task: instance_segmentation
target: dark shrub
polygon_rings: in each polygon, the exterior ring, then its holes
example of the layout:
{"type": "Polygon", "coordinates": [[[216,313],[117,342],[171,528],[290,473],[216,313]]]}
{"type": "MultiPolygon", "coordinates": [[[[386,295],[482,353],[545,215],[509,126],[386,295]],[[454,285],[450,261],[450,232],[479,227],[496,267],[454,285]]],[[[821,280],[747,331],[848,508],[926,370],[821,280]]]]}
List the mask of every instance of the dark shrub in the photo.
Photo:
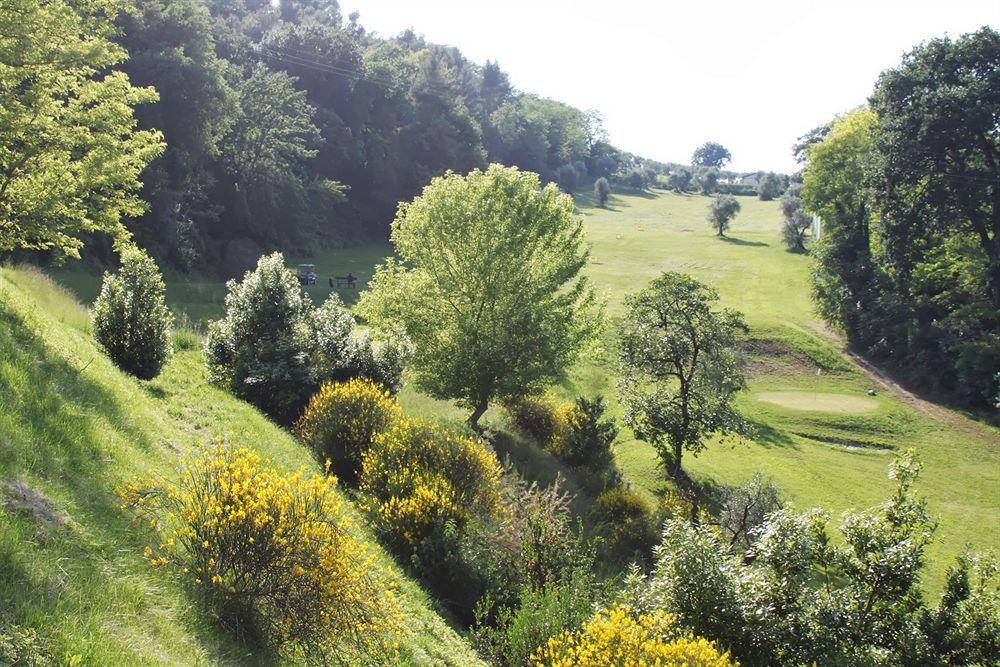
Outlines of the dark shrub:
{"type": "Polygon", "coordinates": [[[578,398],[574,411],[569,420],[569,426],[562,449],[562,456],[567,463],[574,466],[584,466],[596,469],[601,469],[613,466],[613,456],[611,446],[618,434],[618,428],[613,418],[602,419],[607,406],[602,396],[598,396],[593,399],[582,397],[578,398]]]}
{"type": "Polygon", "coordinates": [[[165,304],[165,287],[155,262],[141,250],[132,245],[122,251],[120,271],[116,274],[105,273],[101,290],[92,307],[92,316],[95,338],[114,363],[124,371],[142,379],[150,379],[157,376],[172,352],[171,327],[172,317],[165,304]]]}
{"type": "Polygon", "coordinates": [[[607,558],[618,564],[626,564],[637,561],[642,562],[650,561],[654,547],[658,542],[659,534],[651,505],[640,494],[621,487],[604,491],[596,500],[592,509],[592,517],[597,527],[598,534],[603,538],[602,551],[607,558]]]}
{"type": "Polygon", "coordinates": [[[605,207],[609,199],[611,192],[611,188],[610,184],[606,178],[602,176],[595,181],[594,188],[594,195],[598,202],[599,207],[605,207]]]}

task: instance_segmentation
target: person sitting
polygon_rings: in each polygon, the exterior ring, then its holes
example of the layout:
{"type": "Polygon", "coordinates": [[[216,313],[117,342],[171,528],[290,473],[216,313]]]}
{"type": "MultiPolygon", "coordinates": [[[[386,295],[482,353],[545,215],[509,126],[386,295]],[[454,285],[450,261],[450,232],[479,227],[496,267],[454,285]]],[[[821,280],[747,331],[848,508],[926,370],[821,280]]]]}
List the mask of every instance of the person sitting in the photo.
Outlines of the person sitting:
{"type": "Polygon", "coordinates": [[[346,277],[348,287],[352,288],[356,288],[356,278],[350,271],[346,277]]]}

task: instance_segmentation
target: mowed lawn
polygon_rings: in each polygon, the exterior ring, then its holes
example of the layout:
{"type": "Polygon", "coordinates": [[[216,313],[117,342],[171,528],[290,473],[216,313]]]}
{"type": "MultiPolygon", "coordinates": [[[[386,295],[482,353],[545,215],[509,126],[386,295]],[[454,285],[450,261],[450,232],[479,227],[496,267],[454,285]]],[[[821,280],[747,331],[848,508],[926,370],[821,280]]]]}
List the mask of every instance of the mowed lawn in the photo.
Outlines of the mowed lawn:
{"type": "MultiPolygon", "coordinates": [[[[751,328],[749,389],[738,402],[757,427],[757,436],[751,441],[723,445],[712,442],[698,457],[686,455],[684,467],[705,484],[739,484],[760,470],[775,480],[796,508],[824,507],[836,525],[843,509],[868,507],[884,501],[893,488],[885,473],[893,451],[914,448],[925,466],[918,488],[941,523],[935,542],[929,550],[931,591],[939,591],[946,567],[967,547],[1000,552],[1000,432],[949,412],[943,421],[880,389],[874,398],[866,392],[876,386],[851,363],[814,315],[809,296],[809,256],[786,251],[780,239],[781,215],[777,204],[741,196],[742,207],[725,239],[718,238],[705,219],[709,198],[695,194],[681,195],[657,190],[651,193],[614,194],[607,209],[598,209],[589,193],[576,196],[593,250],[585,273],[606,300],[610,323],[602,345],[577,366],[556,391],[568,399],[579,394],[604,393],[616,415],[620,412],[616,394],[615,329],[625,295],[638,290],[663,271],[682,271],[717,288],[723,305],[743,311],[751,328]]],[[[314,263],[321,283],[308,289],[317,303],[331,291],[326,278],[353,272],[362,289],[376,264],[392,251],[385,244],[327,251],[309,258],[289,257],[289,264],[314,263]]],[[[619,463],[634,486],[654,497],[670,488],[653,449],[624,430],[615,449],[619,463]]],[[[168,298],[174,311],[195,322],[220,316],[226,289],[222,281],[195,282],[168,279],[168,298]]],[[[450,404],[423,396],[409,386],[403,393],[404,404],[414,413],[460,418],[463,413],[450,404]]],[[[88,303],[96,295],[100,278],[71,271],[54,274],[88,303]]],[[[357,292],[343,289],[337,290],[348,304],[355,302],[357,292]]]]}

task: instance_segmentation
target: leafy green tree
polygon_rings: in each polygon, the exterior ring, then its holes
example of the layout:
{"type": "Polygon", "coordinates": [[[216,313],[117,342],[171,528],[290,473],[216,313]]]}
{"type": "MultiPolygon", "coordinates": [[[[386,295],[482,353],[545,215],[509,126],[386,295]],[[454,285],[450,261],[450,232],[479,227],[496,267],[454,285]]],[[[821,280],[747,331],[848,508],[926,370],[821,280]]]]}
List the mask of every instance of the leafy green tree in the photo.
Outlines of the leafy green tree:
{"type": "Polygon", "coordinates": [[[354,377],[367,377],[393,392],[399,388],[402,366],[406,359],[405,343],[391,340],[376,348],[368,338],[355,337],[355,320],[334,293],[319,309],[314,307],[308,295],[303,293],[295,274],[287,268],[281,253],[274,253],[260,258],[255,269],[246,273],[241,281],[229,280],[225,316],[209,325],[204,351],[210,380],[256,406],[281,424],[288,425],[295,421],[311,396],[326,382],[347,380],[354,377]]]}
{"type": "Polygon", "coordinates": [[[770,201],[777,197],[781,194],[782,185],[780,180],[777,175],[772,172],[769,172],[762,175],[758,182],[758,196],[761,201],[770,201]]]}
{"type": "Polygon", "coordinates": [[[464,177],[453,173],[434,179],[414,201],[401,205],[391,235],[399,260],[391,260],[377,270],[369,291],[362,295],[357,311],[370,322],[384,328],[401,328],[416,346],[412,365],[416,384],[434,397],[458,400],[472,410],[469,420],[474,427],[494,397],[519,397],[559,377],[593,334],[599,320],[594,294],[580,274],[587,257],[582,220],[574,214],[574,201],[551,185],[541,189],[537,175],[492,164],[486,171],[475,170],[464,177]]]}
{"type": "Polygon", "coordinates": [[[904,57],[900,65],[883,73],[870,100],[875,119],[872,129],[872,153],[868,181],[876,223],[872,228],[874,259],[882,276],[876,302],[882,321],[888,323],[888,356],[917,382],[944,390],[963,401],[992,409],[1000,386],[995,379],[1000,367],[1000,135],[996,126],[1000,111],[1000,32],[988,27],[954,40],[946,38],[928,41],[904,57]]]}
{"type": "Polygon", "coordinates": [[[801,198],[802,184],[793,182],[779,200],[784,219],[782,229],[782,236],[787,248],[794,251],[801,252],[806,251],[805,240],[812,225],[812,220],[804,211],[801,198]]]}
{"type": "Polygon", "coordinates": [[[136,108],[140,128],[161,130],[167,147],[163,155],[152,162],[144,175],[142,197],[151,204],[147,212],[129,225],[140,245],[163,262],[188,270],[203,267],[209,259],[209,231],[216,232],[221,210],[213,198],[222,143],[234,120],[235,102],[232,87],[226,79],[228,63],[217,55],[212,18],[203,0],[177,0],[169,2],[142,0],[135,8],[119,17],[117,41],[128,50],[129,58],[121,67],[136,85],[151,86],[159,92],[159,101],[136,108]]]}
{"type": "Polygon", "coordinates": [[[889,465],[897,489],[887,501],[873,508],[845,513],[838,540],[828,532],[828,518],[820,510],[798,513],[785,509],[770,512],[751,535],[749,550],[743,540],[721,542],[719,532],[712,526],[694,526],[680,519],[667,520],[656,564],[648,577],[634,577],[629,585],[636,607],[643,611],[660,610],[675,615],[679,624],[727,647],[740,664],[753,666],[844,665],[926,665],[930,666],[992,664],[1000,660],[1000,597],[995,586],[996,566],[988,560],[963,557],[949,573],[949,582],[939,604],[931,608],[919,586],[927,549],[936,527],[925,502],[912,491],[920,467],[908,453],[889,465]]]}
{"type": "Polygon", "coordinates": [[[987,259],[987,269],[981,280],[981,289],[996,310],[1000,310],[1000,133],[996,125],[1000,112],[1000,34],[994,28],[987,27],[953,41],[947,38],[932,40],[905,56],[901,65],[882,74],[870,101],[875,118],[873,140],[877,158],[873,164],[875,190],[882,219],[879,236],[884,249],[882,260],[893,271],[906,275],[924,250],[916,240],[960,234],[974,239],[987,259]]]}
{"type": "Polygon", "coordinates": [[[121,3],[110,0],[69,1],[7,0],[0,6],[0,253],[19,248],[50,250],[57,256],[79,257],[82,233],[105,232],[121,240],[128,236],[121,218],[141,215],[146,206],[138,196],[140,172],[164,149],[158,132],[137,130],[133,107],[157,100],[154,89],[133,87],[124,73],[109,70],[127,59],[126,51],[110,41],[121,3]]]}
{"type": "Polygon", "coordinates": [[[637,190],[643,190],[646,186],[647,182],[644,173],[639,169],[632,169],[629,173],[627,179],[627,183],[633,188],[637,190]]]}
{"type": "Polygon", "coordinates": [[[705,448],[705,439],[711,434],[733,435],[749,433],[748,424],[733,406],[734,395],[745,387],[744,361],[736,348],[748,329],[742,315],[732,310],[712,310],[712,304],[719,299],[716,291],[685,274],[667,271],[642,291],[626,298],[626,312],[621,325],[621,360],[623,377],[620,383],[625,408],[624,419],[639,438],[653,444],[671,476],[680,477],[683,450],[696,453],[705,448]]]}
{"type": "Polygon", "coordinates": [[[556,179],[559,186],[565,193],[570,194],[576,189],[578,181],[578,173],[576,169],[573,165],[563,165],[556,171],[556,179]]]}
{"type": "Polygon", "coordinates": [[[172,317],[165,303],[165,287],[156,263],[143,251],[131,244],[121,251],[121,268],[116,274],[105,273],[100,292],[92,307],[92,318],[96,340],[115,364],[124,371],[142,379],[150,379],[157,376],[171,354],[171,327],[172,317]]]}
{"type": "Polygon", "coordinates": [[[717,169],[713,168],[708,168],[703,171],[699,179],[700,188],[703,194],[708,195],[714,194],[718,190],[719,177],[719,173],[717,169]]]}
{"type": "Polygon", "coordinates": [[[690,186],[692,178],[692,172],[688,169],[683,167],[679,167],[671,171],[669,178],[669,184],[672,189],[679,193],[683,193],[687,191],[690,186]]]}
{"type": "Polygon", "coordinates": [[[720,169],[730,162],[731,155],[728,149],[716,142],[708,141],[696,149],[692,157],[692,163],[694,166],[707,167],[713,167],[720,169]]]}
{"type": "Polygon", "coordinates": [[[227,155],[242,183],[249,187],[263,187],[280,181],[296,171],[301,163],[316,156],[321,137],[311,119],[316,109],[307,103],[306,92],[295,89],[295,80],[283,72],[274,72],[260,65],[239,85],[238,93],[240,113],[235,122],[227,155]]]}
{"type": "Polygon", "coordinates": [[[606,206],[611,194],[611,186],[607,179],[603,175],[595,181],[594,188],[594,195],[598,202],[598,206],[602,208],[606,207],[606,206]]]}
{"type": "Polygon", "coordinates": [[[851,341],[857,341],[862,331],[862,324],[870,305],[869,294],[874,278],[870,245],[871,206],[865,184],[864,169],[871,156],[871,131],[875,118],[871,111],[858,110],[836,120],[827,136],[807,149],[808,163],[803,174],[802,201],[805,209],[820,216],[823,222],[823,233],[813,248],[814,262],[812,268],[813,296],[821,315],[829,322],[844,329],[851,341]]]}
{"type": "Polygon", "coordinates": [[[804,164],[807,160],[807,151],[813,145],[820,142],[825,138],[832,128],[833,122],[831,122],[818,126],[798,138],[797,142],[793,145],[792,150],[797,163],[804,164]]]}
{"type": "Polygon", "coordinates": [[[724,237],[726,231],[729,227],[732,220],[740,210],[741,206],[737,199],[731,195],[720,195],[715,196],[710,203],[707,219],[720,237],[724,237]]]}

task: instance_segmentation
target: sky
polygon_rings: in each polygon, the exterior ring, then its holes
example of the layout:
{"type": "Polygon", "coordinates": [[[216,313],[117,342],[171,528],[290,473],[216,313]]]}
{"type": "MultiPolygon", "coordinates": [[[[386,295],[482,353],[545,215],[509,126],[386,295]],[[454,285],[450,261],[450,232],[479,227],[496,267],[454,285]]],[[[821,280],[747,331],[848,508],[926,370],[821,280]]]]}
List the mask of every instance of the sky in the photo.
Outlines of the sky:
{"type": "Polygon", "coordinates": [[[897,64],[904,53],[923,40],[944,35],[955,37],[988,24],[1000,29],[1000,0],[763,0],[698,2],[690,0],[340,0],[345,15],[358,10],[363,27],[387,37],[411,28],[432,42],[458,46],[473,62],[498,61],[517,89],[601,112],[613,145],[659,161],[688,162],[695,148],[709,139],[724,144],[734,156],[730,168],[741,171],[770,170],[789,173],[798,169],[790,153],[797,136],[866,101],[880,72],[897,64]]]}

